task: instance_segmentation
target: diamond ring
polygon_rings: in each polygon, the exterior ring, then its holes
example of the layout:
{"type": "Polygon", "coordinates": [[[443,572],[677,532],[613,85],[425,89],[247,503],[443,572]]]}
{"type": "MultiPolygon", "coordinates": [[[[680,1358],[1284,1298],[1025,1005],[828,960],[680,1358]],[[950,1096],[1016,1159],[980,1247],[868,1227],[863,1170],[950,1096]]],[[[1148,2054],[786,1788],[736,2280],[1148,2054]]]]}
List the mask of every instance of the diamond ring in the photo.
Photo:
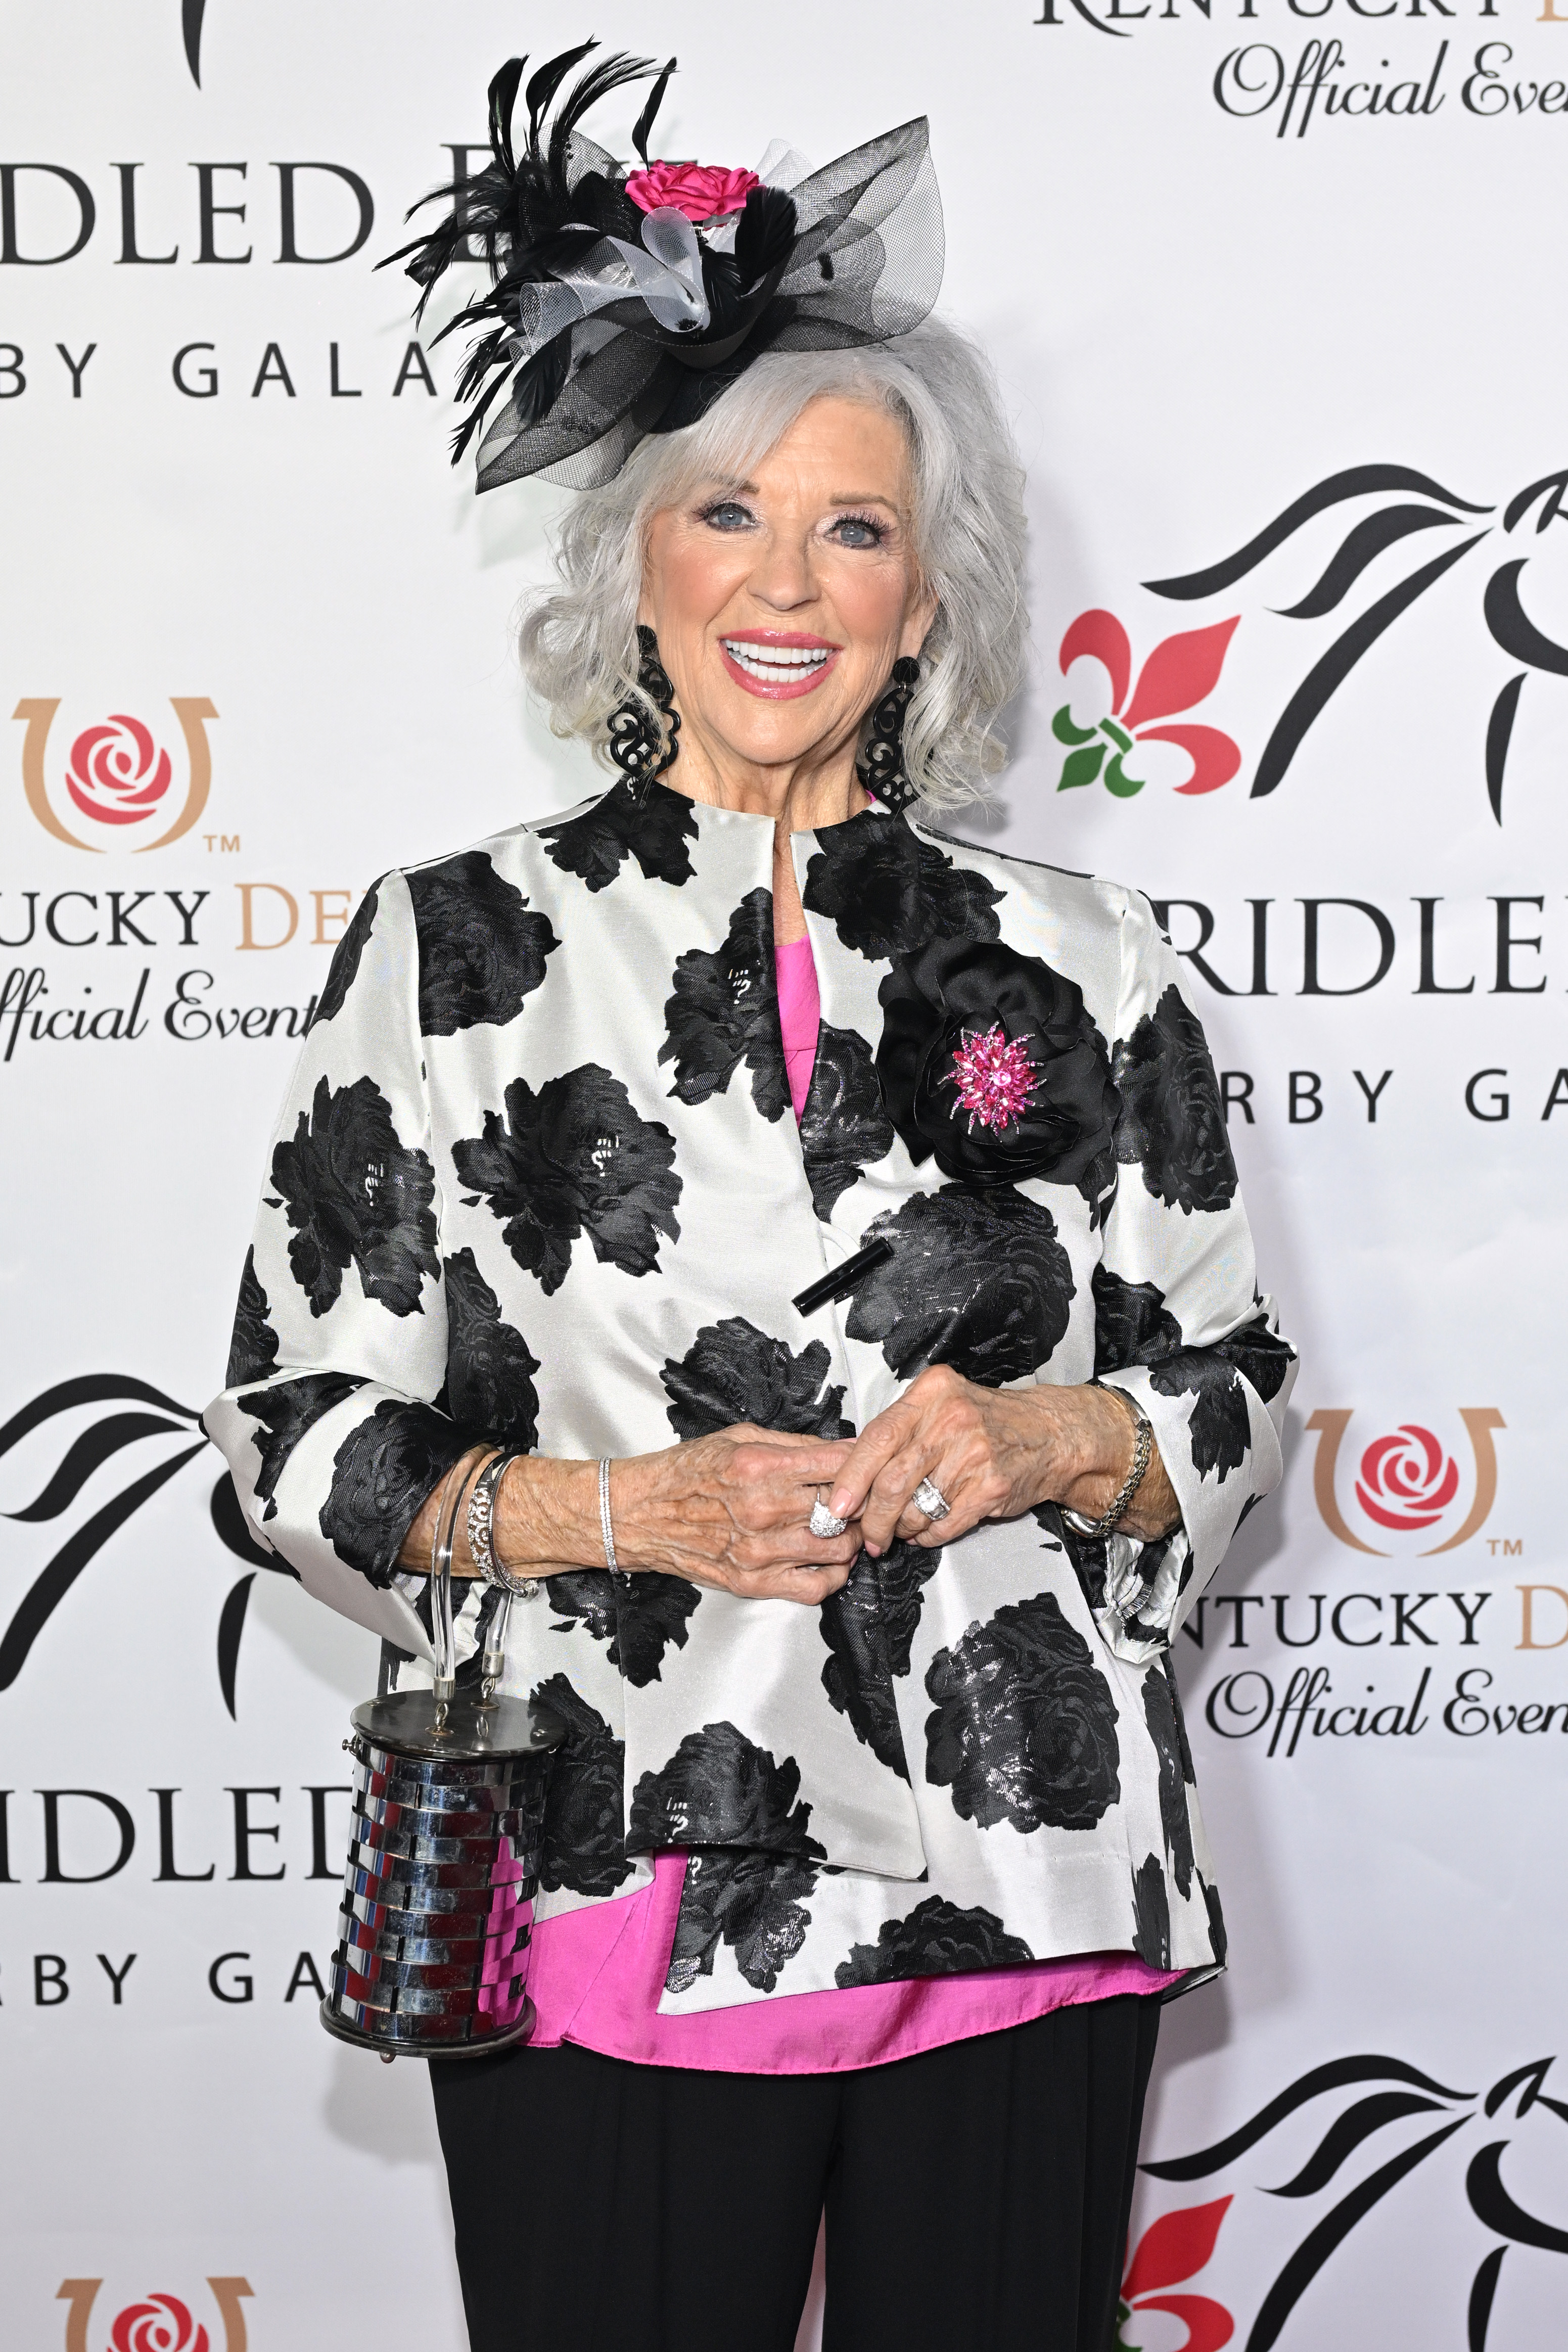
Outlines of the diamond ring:
{"type": "Polygon", "coordinates": [[[822,1501],[819,1494],[813,1506],[808,1524],[810,1534],[820,1539],[835,1538],[845,1531],[847,1521],[834,1515],[822,1501]]]}
{"type": "Polygon", "coordinates": [[[923,1477],[911,1496],[912,1503],[931,1521],[937,1521],[948,1516],[950,1507],[935,1482],[928,1476],[923,1477]]]}

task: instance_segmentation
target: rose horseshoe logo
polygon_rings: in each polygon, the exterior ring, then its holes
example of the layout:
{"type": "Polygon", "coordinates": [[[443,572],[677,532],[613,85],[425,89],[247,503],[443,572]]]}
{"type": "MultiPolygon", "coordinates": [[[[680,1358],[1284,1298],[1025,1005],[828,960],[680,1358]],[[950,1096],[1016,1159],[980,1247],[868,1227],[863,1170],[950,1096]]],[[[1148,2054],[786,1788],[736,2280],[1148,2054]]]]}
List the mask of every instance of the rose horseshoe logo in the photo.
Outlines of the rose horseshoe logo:
{"type": "MultiPolygon", "coordinates": [[[[1405,1535],[1424,1532],[1438,1525],[1459,1491],[1460,1467],[1430,1430],[1414,1422],[1373,1440],[1362,1454],[1354,1488],[1357,1504],[1374,1528],[1405,1535]]],[[[1319,1440],[1314,1464],[1314,1501],[1327,1528],[1345,1547],[1372,1556],[1389,1557],[1385,1549],[1354,1533],[1338,1499],[1337,1469],[1341,1446],[1352,1414],[1350,1409],[1319,1409],[1305,1425],[1319,1440]]],[[[1465,1408],[1459,1413],[1474,1454],[1475,1484],[1470,1504],[1458,1528],[1422,1552],[1428,1557],[1458,1549],[1480,1531],[1494,1504],[1499,1475],[1494,1433],[1507,1426],[1496,1408],[1465,1408]]]]}
{"type": "Polygon", "coordinates": [[[163,847],[191,831],[205,809],[211,783],[211,753],[205,724],[219,714],[207,698],[170,698],[185,745],[187,782],[183,803],[173,792],[174,767],[169,752],[139,717],[117,712],[79,730],[71,744],[64,777],[65,794],[77,818],[87,821],[88,835],[74,831],[48,790],[46,758],[49,734],[60,701],[57,698],[21,700],[13,716],[26,726],[22,752],[23,782],[28,806],[43,829],[67,845],[89,851],[123,845],[141,852],[163,847]],[[147,829],[152,838],[132,837],[135,827],[147,829]]]}
{"type": "Polygon", "coordinates": [[[1204,570],[1143,583],[1157,596],[1193,602],[1228,593],[1291,541],[1317,517],[1353,501],[1378,500],[1350,528],[1315,581],[1279,615],[1289,621],[1313,623],[1339,611],[1373,562],[1415,536],[1424,551],[1428,530],[1442,533],[1438,552],[1414,566],[1396,584],[1363,606],[1318,658],[1279,716],[1259,759],[1249,796],[1262,798],[1277,791],[1310,729],[1355,667],[1398,618],[1498,530],[1508,541],[1534,517],[1524,554],[1511,554],[1491,570],[1481,599],[1482,617],[1495,645],[1520,667],[1498,690],[1487,726],[1484,760],[1488,802],[1500,824],[1506,767],[1521,692],[1531,672],[1568,677],[1568,648],[1547,636],[1527,611],[1521,583],[1542,533],[1567,517],[1568,469],[1540,478],[1517,492],[1495,523],[1496,507],[1466,501],[1424,473],[1399,465],[1372,464],[1342,470],[1311,486],[1237,551],[1204,570]]]}
{"type": "MultiPolygon", "coordinates": [[[[110,2339],[110,2352],[218,2352],[208,2331],[183,2299],[170,2293],[155,2293],[121,2309],[113,2319],[110,2339]]],[[[242,2302],[252,2298],[252,2290],[243,2277],[209,2277],[206,2283],[224,2326],[222,2352],[247,2352],[247,2334],[242,2302]]],[[[63,2352],[89,2352],[89,2322],[103,2281],[94,2278],[63,2280],[55,2299],[68,2303],[63,2352]]]]}

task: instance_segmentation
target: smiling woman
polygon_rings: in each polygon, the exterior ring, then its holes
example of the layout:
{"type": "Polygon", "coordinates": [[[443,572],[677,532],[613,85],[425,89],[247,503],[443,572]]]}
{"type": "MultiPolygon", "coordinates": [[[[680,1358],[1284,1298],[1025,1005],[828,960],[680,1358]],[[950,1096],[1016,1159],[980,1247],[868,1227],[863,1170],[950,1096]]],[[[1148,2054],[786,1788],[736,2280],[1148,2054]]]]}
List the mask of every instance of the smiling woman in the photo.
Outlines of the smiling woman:
{"type": "MultiPolygon", "coordinates": [[[[1275,1484],[1293,1359],[1259,1293],[1212,1067],[1173,954],[1136,893],[955,841],[929,819],[981,793],[1026,646],[1021,477],[988,365],[957,330],[932,322],[941,220],[920,122],[814,172],[650,163],[619,164],[581,133],[583,106],[651,67],[611,59],[544,119],[578,51],[533,76],[527,143],[512,143],[516,60],[492,87],[492,163],[409,264],[424,288],[479,235],[494,268],[466,383],[485,403],[480,487],[546,470],[580,489],[562,529],[558,582],[523,621],[522,666],[553,720],[620,772],[571,810],[377,884],[341,944],[277,1132],[226,1392],[207,1411],[253,1532],[323,1598],[384,1634],[387,1685],[426,1681],[433,1538],[461,1494],[459,1679],[491,1678],[559,1717],[531,1962],[532,2045],[432,2070],[473,2347],[787,2352],[826,2209],[828,2352],[1106,2352],[1159,2000],[1224,1965],[1225,1930],[1168,1654],[1246,1510],[1275,1484]]],[[[388,1953],[351,1902],[344,1937],[388,1953]]]]}

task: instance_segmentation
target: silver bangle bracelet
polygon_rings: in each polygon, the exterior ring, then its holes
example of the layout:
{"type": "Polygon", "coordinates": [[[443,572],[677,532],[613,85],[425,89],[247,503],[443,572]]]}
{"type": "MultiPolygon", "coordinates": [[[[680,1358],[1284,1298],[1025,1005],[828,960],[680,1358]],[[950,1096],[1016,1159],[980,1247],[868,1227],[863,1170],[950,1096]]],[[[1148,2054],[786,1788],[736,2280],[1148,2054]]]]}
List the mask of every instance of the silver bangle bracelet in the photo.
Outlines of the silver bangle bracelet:
{"type": "Polygon", "coordinates": [[[525,1449],[513,1447],[500,1449],[490,1455],[474,1486],[468,1506],[467,1530],[470,1553],[485,1582],[513,1598],[531,1600],[537,1596],[540,1581],[531,1576],[517,1576],[501,1563],[495,1552],[493,1523],[494,1507],[505,1473],[514,1461],[522,1457],[525,1449]]]}
{"type": "Polygon", "coordinates": [[[598,1466],[598,1493],[601,1530],[606,1567],[613,1575],[620,1572],[615,1545],[610,1506],[609,1485],[611,1460],[607,1457],[600,1460],[598,1466]]]}
{"type": "Polygon", "coordinates": [[[1126,1391],[1098,1380],[1089,1384],[1116,1395],[1131,1414],[1135,1428],[1134,1455],[1129,1474],[1104,1516],[1085,1527],[1083,1531],[1092,1538],[1105,1537],[1116,1528],[1133,1500],[1151,1464],[1153,1445],[1152,1425],[1140,1405],[1126,1391]]]}

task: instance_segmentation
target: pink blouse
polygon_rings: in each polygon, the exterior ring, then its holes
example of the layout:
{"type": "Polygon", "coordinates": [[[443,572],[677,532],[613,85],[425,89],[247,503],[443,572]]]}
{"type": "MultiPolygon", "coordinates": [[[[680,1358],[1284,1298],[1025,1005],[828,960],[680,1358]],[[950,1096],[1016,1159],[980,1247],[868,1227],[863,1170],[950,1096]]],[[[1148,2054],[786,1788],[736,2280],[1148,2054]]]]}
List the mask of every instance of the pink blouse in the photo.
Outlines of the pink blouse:
{"type": "MultiPolygon", "coordinates": [[[[683,1852],[658,1854],[653,1883],[633,1895],[541,1921],[534,1930],[528,1989],[539,2016],[532,2046],[552,2047],[565,2042],[629,2061],[715,2071],[793,2074],[847,2070],[890,2061],[954,2041],[1028,2021],[1058,2007],[1131,1992],[1155,1993],[1178,1981],[1181,1971],[1157,1971],[1131,1953],[1101,1952],[972,1972],[784,1996],[716,2011],[675,2016],[658,2014],[687,1866],[683,1852]]],[[[804,1111],[819,1029],[819,992],[808,939],[775,948],[781,1024],[793,1105],[798,1122],[804,1111]]]]}

